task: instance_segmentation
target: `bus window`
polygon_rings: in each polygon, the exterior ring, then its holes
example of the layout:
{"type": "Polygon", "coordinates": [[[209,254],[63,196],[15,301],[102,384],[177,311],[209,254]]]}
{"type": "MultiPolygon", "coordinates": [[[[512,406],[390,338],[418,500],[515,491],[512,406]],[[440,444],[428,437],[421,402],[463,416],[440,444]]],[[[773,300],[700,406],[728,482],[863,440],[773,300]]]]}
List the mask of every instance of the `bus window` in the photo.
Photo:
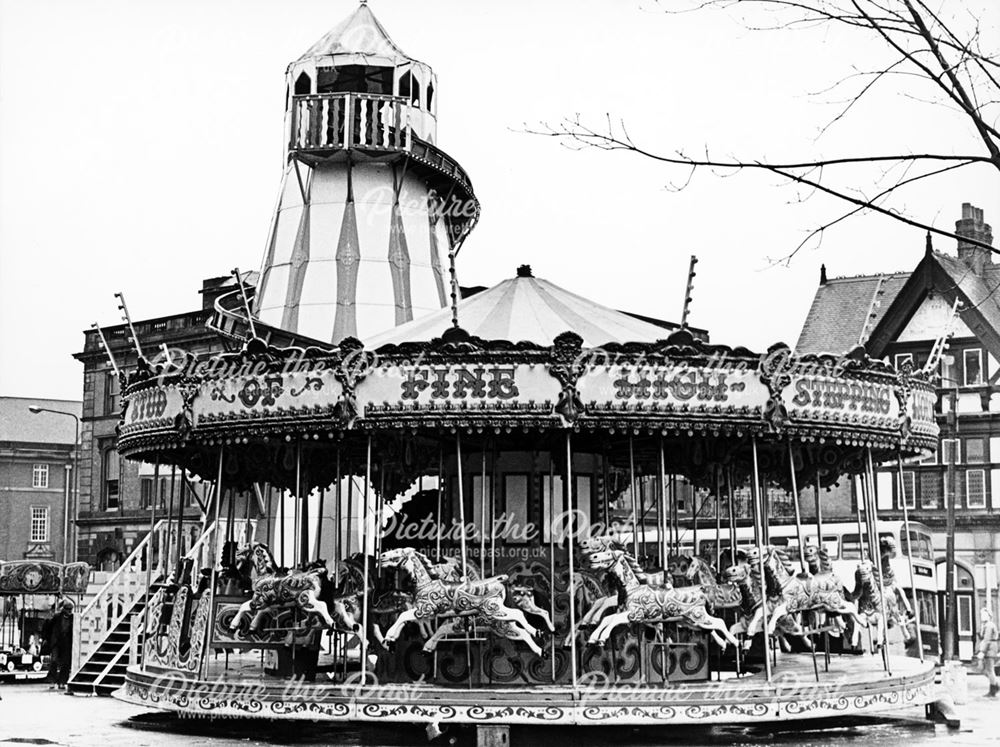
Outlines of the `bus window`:
{"type": "Polygon", "coordinates": [[[931,561],[935,560],[934,559],[932,540],[930,536],[921,532],[911,530],[909,534],[910,543],[906,541],[905,533],[902,536],[904,541],[901,544],[901,552],[905,556],[910,554],[910,548],[911,542],[913,547],[913,557],[931,561]]]}
{"type": "Polygon", "coordinates": [[[917,594],[917,598],[920,609],[920,620],[922,626],[937,627],[937,598],[934,592],[918,589],[917,594]]]}
{"type": "Polygon", "coordinates": [[[798,562],[800,558],[800,553],[797,538],[787,537],[772,537],[770,541],[773,546],[782,548],[785,552],[790,560],[794,562],[798,562]]]}
{"type": "Polygon", "coordinates": [[[861,559],[861,545],[858,534],[844,534],[841,540],[841,559],[861,559]]]}

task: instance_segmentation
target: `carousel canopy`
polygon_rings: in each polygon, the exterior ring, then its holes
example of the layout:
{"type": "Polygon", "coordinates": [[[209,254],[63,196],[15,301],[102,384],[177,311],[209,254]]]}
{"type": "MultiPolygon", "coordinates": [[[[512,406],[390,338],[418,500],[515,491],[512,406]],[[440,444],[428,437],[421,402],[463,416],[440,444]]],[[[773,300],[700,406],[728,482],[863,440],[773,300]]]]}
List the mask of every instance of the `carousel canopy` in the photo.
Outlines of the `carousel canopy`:
{"type": "MultiPolygon", "coordinates": [[[[607,343],[650,342],[667,337],[671,331],[601,305],[564,289],[544,279],[531,276],[529,269],[521,268],[516,276],[459,302],[458,315],[460,326],[473,336],[488,340],[528,341],[547,346],[560,333],[571,329],[582,337],[584,347],[596,347],[607,343]]],[[[439,336],[451,326],[451,308],[446,308],[366,339],[366,347],[377,348],[386,344],[428,341],[439,336]]]]}

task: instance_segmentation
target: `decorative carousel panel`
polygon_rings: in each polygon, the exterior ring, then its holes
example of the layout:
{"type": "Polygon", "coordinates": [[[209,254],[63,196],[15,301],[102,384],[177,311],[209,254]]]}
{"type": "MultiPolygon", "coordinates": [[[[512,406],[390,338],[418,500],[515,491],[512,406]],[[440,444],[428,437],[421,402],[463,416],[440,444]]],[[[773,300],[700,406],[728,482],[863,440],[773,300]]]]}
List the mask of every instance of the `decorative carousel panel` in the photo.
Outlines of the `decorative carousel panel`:
{"type": "Polygon", "coordinates": [[[559,385],[544,366],[532,364],[464,363],[446,364],[438,365],[410,365],[384,366],[373,369],[357,388],[359,410],[366,414],[374,405],[415,410],[438,409],[462,409],[478,407],[521,409],[548,414],[559,395],[559,385]]]}
{"type": "Polygon", "coordinates": [[[25,593],[59,593],[61,585],[63,566],[57,563],[45,561],[26,560],[5,562],[0,565],[0,593],[10,594],[25,593]]]}
{"type": "Polygon", "coordinates": [[[307,414],[311,409],[332,406],[339,400],[344,390],[332,370],[282,372],[260,363],[251,375],[238,375],[202,382],[194,407],[195,426],[207,421],[248,418],[286,417],[299,413],[307,414]]]}

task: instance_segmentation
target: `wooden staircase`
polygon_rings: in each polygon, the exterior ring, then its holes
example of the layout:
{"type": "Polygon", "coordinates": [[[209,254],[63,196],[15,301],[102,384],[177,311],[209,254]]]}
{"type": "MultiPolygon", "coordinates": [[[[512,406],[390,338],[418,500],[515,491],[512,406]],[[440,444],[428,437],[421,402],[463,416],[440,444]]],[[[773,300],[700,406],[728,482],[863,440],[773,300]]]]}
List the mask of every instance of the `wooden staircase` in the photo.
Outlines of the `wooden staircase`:
{"type": "MultiPolygon", "coordinates": [[[[69,691],[82,694],[110,695],[123,685],[128,667],[140,663],[145,633],[143,613],[147,602],[159,589],[167,578],[168,560],[160,548],[166,548],[168,533],[172,531],[166,521],[160,521],[135,548],[120,568],[116,571],[82,612],[74,618],[74,638],[76,665],[68,682],[69,691]]],[[[195,569],[210,567],[214,561],[211,553],[216,524],[212,523],[202,531],[197,540],[188,548],[182,534],[180,549],[184,556],[193,560],[195,569]]],[[[253,522],[237,520],[233,522],[234,536],[248,542],[253,522]]],[[[170,544],[176,548],[178,539],[174,531],[170,544]]],[[[225,534],[227,523],[220,520],[219,525],[225,534]]]]}
{"type": "MultiPolygon", "coordinates": [[[[131,630],[133,616],[143,614],[149,593],[144,592],[133,600],[128,608],[113,627],[108,630],[100,644],[86,659],[81,667],[72,674],[67,686],[71,692],[83,694],[110,695],[117,689],[123,685],[127,668],[130,664],[131,630]]],[[[141,646],[135,652],[141,662],[141,646]]]]}

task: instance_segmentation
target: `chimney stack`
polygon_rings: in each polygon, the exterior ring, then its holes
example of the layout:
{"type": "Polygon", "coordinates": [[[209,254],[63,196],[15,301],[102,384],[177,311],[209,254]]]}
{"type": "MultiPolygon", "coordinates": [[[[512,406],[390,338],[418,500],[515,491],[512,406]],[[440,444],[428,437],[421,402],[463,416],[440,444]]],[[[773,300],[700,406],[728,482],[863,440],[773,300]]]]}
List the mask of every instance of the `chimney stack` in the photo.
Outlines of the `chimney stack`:
{"type": "Polygon", "coordinates": [[[969,203],[962,203],[962,218],[956,222],[956,234],[960,237],[957,249],[958,257],[968,265],[977,275],[981,275],[986,264],[992,264],[992,252],[985,248],[965,241],[968,239],[992,245],[992,227],[984,222],[983,210],[973,206],[969,203]]]}

